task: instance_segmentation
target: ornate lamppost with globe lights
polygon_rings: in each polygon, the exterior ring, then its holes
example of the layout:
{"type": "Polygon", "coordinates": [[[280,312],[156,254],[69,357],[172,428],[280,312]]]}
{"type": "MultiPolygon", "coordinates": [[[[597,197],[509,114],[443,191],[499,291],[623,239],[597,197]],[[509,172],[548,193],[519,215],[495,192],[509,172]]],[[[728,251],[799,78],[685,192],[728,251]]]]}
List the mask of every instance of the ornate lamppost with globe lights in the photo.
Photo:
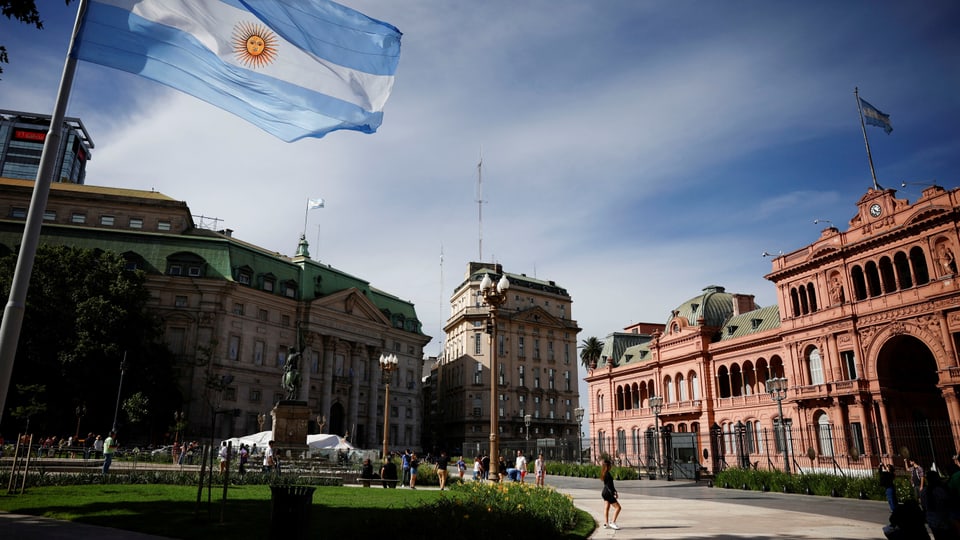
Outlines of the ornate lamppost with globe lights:
{"type": "Polygon", "coordinates": [[[777,378],[772,378],[766,381],[766,389],[773,400],[777,402],[778,410],[777,436],[783,452],[784,460],[784,471],[788,474],[790,473],[789,458],[787,451],[787,445],[785,429],[785,423],[783,418],[782,401],[786,398],[788,386],[788,381],[784,376],[777,378]]]}
{"type": "Polygon", "coordinates": [[[389,398],[390,382],[392,377],[392,373],[398,369],[398,359],[395,354],[385,355],[381,354],[379,361],[382,370],[385,383],[384,417],[383,424],[383,441],[382,458],[386,459],[388,455],[389,433],[389,398]]]}
{"type": "MultiPolygon", "coordinates": [[[[485,274],[480,284],[480,292],[485,302],[489,306],[487,328],[490,339],[489,343],[490,361],[490,418],[489,455],[491,463],[495,463],[499,456],[498,435],[498,399],[497,389],[498,363],[496,347],[497,309],[506,302],[510,282],[504,274],[495,285],[489,274],[485,274]]],[[[491,471],[489,476],[490,480],[496,481],[499,474],[491,471]]]]}
{"type": "Polygon", "coordinates": [[[657,478],[661,475],[660,464],[661,460],[660,451],[660,440],[659,419],[659,415],[662,409],[663,401],[662,396],[651,396],[649,399],[649,405],[655,416],[655,440],[656,450],[655,454],[656,464],[656,468],[655,477],[657,478]]]}
{"type": "Polygon", "coordinates": [[[575,418],[578,424],[578,444],[577,448],[578,456],[578,464],[582,464],[582,423],[584,416],[584,409],[581,407],[579,407],[574,410],[575,418]]]}

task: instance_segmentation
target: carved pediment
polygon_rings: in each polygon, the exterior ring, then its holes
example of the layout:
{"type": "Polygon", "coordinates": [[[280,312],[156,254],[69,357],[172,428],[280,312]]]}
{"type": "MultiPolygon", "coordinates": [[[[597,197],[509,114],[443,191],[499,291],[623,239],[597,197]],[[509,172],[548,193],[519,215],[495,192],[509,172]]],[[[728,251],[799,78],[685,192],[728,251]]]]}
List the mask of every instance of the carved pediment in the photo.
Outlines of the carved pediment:
{"type": "Polygon", "coordinates": [[[370,321],[389,326],[390,322],[384,314],[357,288],[350,288],[317,299],[312,302],[313,309],[324,309],[346,314],[352,317],[370,321]]]}
{"type": "MultiPolygon", "coordinates": [[[[564,323],[559,319],[551,314],[541,307],[536,306],[520,311],[509,318],[513,321],[520,323],[530,323],[545,326],[563,327],[564,323]]],[[[497,313],[502,315],[502,311],[497,313]]]]}

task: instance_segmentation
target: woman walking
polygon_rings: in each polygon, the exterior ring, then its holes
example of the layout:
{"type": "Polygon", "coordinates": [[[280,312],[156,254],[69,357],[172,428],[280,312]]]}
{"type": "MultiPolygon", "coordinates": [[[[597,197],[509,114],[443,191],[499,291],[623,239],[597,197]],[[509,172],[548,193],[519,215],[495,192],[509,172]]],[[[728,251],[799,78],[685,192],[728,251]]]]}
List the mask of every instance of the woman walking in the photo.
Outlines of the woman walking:
{"type": "Polygon", "coordinates": [[[615,487],[612,475],[610,471],[612,466],[611,462],[607,457],[603,461],[601,471],[601,477],[603,484],[602,497],[604,501],[604,517],[605,521],[602,528],[610,528],[616,530],[620,529],[616,522],[621,510],[621,506],[618,500],[618,494],[615,487]],[[609,514],[611,506],[615,508],[613,520],[609,521],[609,514]]]}
{"type": "Polygon", "coordinates": [[[409,486],[412,490],[417,488],[415,486],[420,462],[418,457],[415,453],[411,455],[410,464],[410,482],[409,486]]]}

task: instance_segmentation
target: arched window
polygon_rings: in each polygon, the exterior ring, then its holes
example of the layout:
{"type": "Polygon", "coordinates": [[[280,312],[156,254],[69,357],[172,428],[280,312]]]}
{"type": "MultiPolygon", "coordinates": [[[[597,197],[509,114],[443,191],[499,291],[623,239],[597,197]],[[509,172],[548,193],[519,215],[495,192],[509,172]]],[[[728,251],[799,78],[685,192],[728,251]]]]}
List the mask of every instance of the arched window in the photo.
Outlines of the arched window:
{"type": "Polygon", "coordinates": [[[632,452],[632,456],[640,456],[640,430],[636,427],[631,428],[632,452]]]}
{"type": "Polygon", "coordinates": [[[627,410],[631,410],[633,405],[632,390],[629,384],[624,388],[624,408],[627,410]]]}
{"type": "Polygon", "coordinates": [[[917,286],[929,283],[929,274],[924,251],[919,247],[914,246],[909,252],[911,265],[913,268],[917,286]]]}
{"type": "Polygon", "coordinates": [[[675,388],[672,383],[670,376],[666,376],[664,380],[664,387],[667,391],[666,402],[668,403],[672,403],[676,401],[676,397],[675,388]]]}
{"type": "Polygon", "coordinates": [[[883,290],[884,293],[888,294],[896,291],[897,289],[893,265],[889,257],[884,256],[880,259],[879,268],[883,290]]]}
{"type": "Polygon", "coordinates": [[[832,457],[834,452],[832,438],[833,438],[832,429],[829,418],[824,412],[820,411],[815,416],[815,420],[817,428],[817,436],[820,456],[827,457],[832,457]]]}
{"type": "Polygon", "coordinates": [[[815,288],[812,282],[807,284],[806,289],[809,300],[810,312],[816,312],[818,308],[817,307],[816,295],[815,288]]]}
{"type": "Polygon", "coordinates": [[[753,429],[755,440],[755,444],[757,449],[757,453],[761,454],[765,453],[764,451],[765,447],[764,432],[761,426],[761,422],[758,420],[753,422],[753,429]]]}
{"type": "Polygon", "coordinates": [[[824,383],[824,376],[821,356],[819,350],[815,347],[811,347],[807,355],[808,373],[810,384],[815,385],[824,383]]]}
{"type": "Polygon", "coordinates": [[[693,400],[699,400],[700,398],[698,379],[696,372],[691,371],[688,376],[690,389],[690,395],[693,400]]]}
{"type": "Polygon", "coordinates": [[[792,316],[797,317],[801,314],[800,309],[800,303],[798,293],[796,288],[791,288],[790,292],[790,296],[792,311],[792,316]]]}
{"type": "Polygon", "coordinates": [[[770,363],[770,371],[769,369],[770,376],[769,378],[784,378],[784,369],[782,359],[776,355],[771,358],[770,363]]]}
{"type": "MultiPolygon", "coordinates": [[[[771,378],[768,368],[767,363],[765,359],[762,358],[757,361],[756,366],[756,381],[763,383],[771,378]]],[[[765,387],[761,387],[761,391],[765,390],[765,387]]]]}
{"type": "Polygon", "coordinates": [[[867,297],[865,276],[860,266],[854,266],[851,271],[851,279],[853,283],[854,291],[854,296],[856,300],[865,300],[867,297]]]}
{"type": "Polygon", "coordinates": [[[623,389],[620,385],[616,389],[616,411],[620,411],[624,410],[624,400],[623,389]]]}
{"type": "Polygon", "coordinates": [[[913,286],[913,282],[909,262],[906,255],[902,252],[897,252],[894,257],[893,262],[896,272],[897,278],[900,284],[900,288],[903,289],[911,288],[913,286]]]}
{"type": "Polygon", "coordinates": [[[675,383],[678,390],[679,399],[681,402],[686,401],[689,399],[686,385],[682,374],[677,374],[675,383]]]}
{"type": "Polygon", "coordinates": [[[730,369],[730,377],[731,395],[735,397],[742,395],[743,381],[739,364],[733,364],[730,369]]]}
{"type": "Polygon", "coordinates": [[[881,289],[878,269],[875,262],[870,261],[865,264],[865,271],[868,289],[868,293],[870,297],[878,297],[881,293],[881,289]]]}
{"type": "Polygon", "coordinates": [[[755,393],[756,377],[752,363],[748,361],[744,363],[742,370],[743,388],[743,395],[752,395],[755,393]]]}
{"type": "Polygon", "coordinates": [[[801,313],[805,315],[809,313],[809,309],[808,300],[805,288],[802,284],[798,290],[798,294],[800,302],[800,309],[801,313]]]}
{"type": "Polygon", "coordinates": [[[730,384],[730,379],[727,367],[722,365],[718,370],[717,378],[718,394],[720,398],[726,398],[731,397],[730,384]]]}

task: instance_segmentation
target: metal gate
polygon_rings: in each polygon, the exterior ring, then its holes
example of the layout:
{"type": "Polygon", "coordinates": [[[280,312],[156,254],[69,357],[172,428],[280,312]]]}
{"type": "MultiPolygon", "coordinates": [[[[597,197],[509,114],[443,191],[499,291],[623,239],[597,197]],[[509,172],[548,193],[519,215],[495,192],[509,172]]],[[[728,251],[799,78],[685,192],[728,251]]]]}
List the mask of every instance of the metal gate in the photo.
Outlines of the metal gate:
{"type": "Polygon", "coordinates": [[[685,432],[669,432],[664,434],[664,443],[669,462],[667,463],[668,471],[672,473],[672,479],[680,479],[699,480],[700,465],[699,464],[696,434],[685,432]]]}

